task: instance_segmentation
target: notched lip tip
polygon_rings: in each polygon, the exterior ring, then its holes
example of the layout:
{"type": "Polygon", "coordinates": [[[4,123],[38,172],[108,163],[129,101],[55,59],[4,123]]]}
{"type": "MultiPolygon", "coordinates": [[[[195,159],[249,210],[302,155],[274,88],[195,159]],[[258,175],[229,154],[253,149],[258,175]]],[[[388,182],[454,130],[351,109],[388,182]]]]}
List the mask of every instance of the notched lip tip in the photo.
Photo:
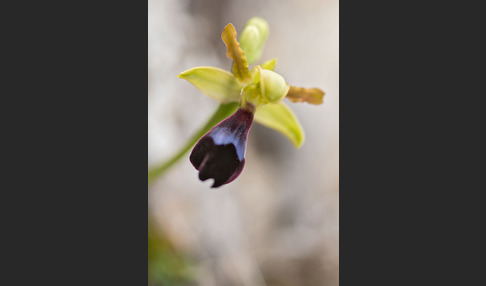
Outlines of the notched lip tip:
{"type": "Polygon", "coordinates": [[[212,179],[212,181],[213,181],[211,186],[210,189],[216,189],[221,187],[225,185],[224,184],[218,185],[217,186],[214,178],[208,178],[204,180],[200,180],[204,182],[210,179],[212,179]]]}
{"type": "Polygon", "coordinates": [[[204,179],[203,180],[200,176],[201,173],[200,172],[198,177],[200,181],[205,182],[208,180],[212,180],[212,186],[209,188],[213,189],[213,188],[215,189],[221,187],[223,185],[225,184],[223,184],[218,186],[214,186],[216,185],[215,179],[211,177],[209,177],[204,179]]]}

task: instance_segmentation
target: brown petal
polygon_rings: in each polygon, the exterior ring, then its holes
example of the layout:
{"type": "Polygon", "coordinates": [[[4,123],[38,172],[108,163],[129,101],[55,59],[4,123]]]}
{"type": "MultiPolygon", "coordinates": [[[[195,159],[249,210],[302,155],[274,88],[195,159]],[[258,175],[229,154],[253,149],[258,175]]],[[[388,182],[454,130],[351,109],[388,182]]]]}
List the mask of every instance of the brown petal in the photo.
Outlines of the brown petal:
{"type": "Polygon", "coordinates": [[[227,47],[227,56],[232,59],[233,59],[234,63],[233,68],[233,72],[235,76],[240,82],[244,83],[248,83],[252,81],[251,75],[249,71],[248,64],[245,54],[237,40],[235,27],[231,23],[224,27],[222,34],[222,39],[227,47]]]}
{"type": "Polygon", "coordinates": [[[291,86],[289,91],[286,96],[290,101],[295,102],[306,102],[311,104],[318,105],[323,103],[323,98],[325,93],[321,90],[317,88],[303,88],[299,87],[291,86]]]}

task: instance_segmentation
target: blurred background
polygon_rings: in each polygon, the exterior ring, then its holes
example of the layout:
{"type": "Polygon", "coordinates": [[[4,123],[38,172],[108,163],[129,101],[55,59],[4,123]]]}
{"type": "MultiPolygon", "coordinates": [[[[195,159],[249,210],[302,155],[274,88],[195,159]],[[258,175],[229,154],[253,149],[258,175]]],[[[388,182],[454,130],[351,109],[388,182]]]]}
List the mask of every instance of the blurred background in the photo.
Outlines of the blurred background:
{"type": "Polygon", "coordinates": [[[183,0],[148,0],[148,168],[159,164],[176,152],[205,122],[217,107],[218,103],[203,95],[189,82],[176,78],[181,71],[197,66],[214,66],[229,70],[232,61],[226,57],[226,48],[221,39],[221,31],[231,21],[239,34],[250,17],[259,16],[268,21],[270,30],[265,49],[259,63],[277,57],[277,70],[292,86],[317,87],[325,91],[324,104],[317,106],[304,103],[288,103],[298,117],[306,133],[306,140],[302,148],[297,150],[287,138],[273,130],[254,123],[249,135],[245,167],[240,177],[230,184],[217,189],[210,189],[212,181],[201,182],[187,155],[163,176],[153,182],[148,189],[149,221],[149,285],[289,285],[339,285],[339,278],[339,208],[339,84],[339,5],[338,0],[261,1],[183,0]]]}

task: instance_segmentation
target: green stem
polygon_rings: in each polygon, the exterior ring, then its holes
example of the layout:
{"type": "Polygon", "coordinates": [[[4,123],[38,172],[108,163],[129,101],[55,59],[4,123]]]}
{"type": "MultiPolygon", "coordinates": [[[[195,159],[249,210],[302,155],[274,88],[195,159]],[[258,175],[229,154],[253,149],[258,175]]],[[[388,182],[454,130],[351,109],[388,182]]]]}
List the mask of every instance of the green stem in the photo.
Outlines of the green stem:
{"type": "Polygon", "coordinates": [[[150,184],[153,180],[162,175],[169,169],[187,153],[196,143],[199,139],[211,129],[215,125],[235,112],[238,107],[238,103],[229,103],[225,104],[220,104],[218,108],[212,116],[202,128],[175,154],[169,159],[165,162],[158,166],[152,168],[148,170],[148,183],[150,184]]]}

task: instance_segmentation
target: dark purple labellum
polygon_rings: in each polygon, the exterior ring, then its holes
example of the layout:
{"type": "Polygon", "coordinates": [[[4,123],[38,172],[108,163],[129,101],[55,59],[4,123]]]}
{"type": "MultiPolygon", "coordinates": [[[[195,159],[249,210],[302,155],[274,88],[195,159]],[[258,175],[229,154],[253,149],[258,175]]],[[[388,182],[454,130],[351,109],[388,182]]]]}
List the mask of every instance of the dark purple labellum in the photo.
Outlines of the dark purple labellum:
{"type": "Polygon", "coordinates": [[[245,163],[245,156],[248,133],[250,129],[253,119],[253,113],[249,111],[239,108],[235,113],[218,124],[199,140],[193,149],[190,156],[190,161],[199,172],[199,179],[204,181],[210,178],[214,178],[213,188],[229,183],[236,179],[242,171],[245,163]]]}

